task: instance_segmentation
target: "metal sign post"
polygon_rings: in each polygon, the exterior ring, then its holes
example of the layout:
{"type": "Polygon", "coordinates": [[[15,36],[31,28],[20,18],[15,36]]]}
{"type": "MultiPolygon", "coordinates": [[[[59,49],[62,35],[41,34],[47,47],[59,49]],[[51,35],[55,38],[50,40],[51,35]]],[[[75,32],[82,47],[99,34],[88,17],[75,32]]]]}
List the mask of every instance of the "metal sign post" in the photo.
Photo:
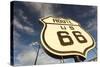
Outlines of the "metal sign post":
{"type": "Polygon", "coordinates": [[[64,64],[64,59],[62,55],[60,60],[62,64],[63,62],[64,64]]]}
{"type": "Polygon", "coordinates": [[[34,65],[36,65],[39,53],[40,46],[39,44],[38,50],[36,55],[36,59],[35,60],[34,65]]]}
{"type": "Polygon", "coordinates": [[[75,56],[74,58],[75,62],[81,62],[82,60],[78,57],[80,56],[75,56]]]}

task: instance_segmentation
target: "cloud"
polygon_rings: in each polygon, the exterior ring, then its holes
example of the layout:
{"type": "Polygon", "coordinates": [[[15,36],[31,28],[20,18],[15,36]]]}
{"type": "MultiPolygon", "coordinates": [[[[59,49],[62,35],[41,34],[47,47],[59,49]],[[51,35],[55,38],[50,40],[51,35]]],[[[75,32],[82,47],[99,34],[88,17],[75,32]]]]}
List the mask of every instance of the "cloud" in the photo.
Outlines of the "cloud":
{"type": "Polygon", "coordinates": [[[19,41],[20,43],[20,38],[21,36],[18,32],[14,30],[13,32],[13,36],[14,44],[11,45],[14,45],[14,49],[15,48],[20,44],[19,41]]]}
{"type": "Polygon", "coordinates": [[[39,65],[43,64],[41,65],[46,64],[55,64],[60,63],[60,60],[58,59],[53,58],[47,55],[43,49],[41,48],[39,52],[38,60],[37,61],[37,65],[39,65]]]}
{"type": "Polygon", "coordinates": [[[78,19],[79,18],[83,19],[81,20],[84,21],[85,24],[86,22],[87,26],[85,26],[86,28],[89,32],[97,30],[97,7],[93,6],[92,7],[82,13],[83,14],[78,15],[78,19]]]}
{"type": "Polygon", "coordinates": [[[32,46],[39,45],[39,43],[37,42],[33,42],[29,45],[32,46]]]}
{"type": "Polygon", "coordinates": [[[25,29],[25,32],[29,33],[27,34],[32,34],[34,32],[33,28],[32,28],[28,26],[24,26],[23,29],[24,31],[25,29]]]}
{"type": "Polygon", "coordinates": [[[90,31],[96,31],[97,29],[97,19],[95,18],[89,21],[88,22],[87,30],[90,31]]]}
{"type": "Polygon", "coordinates": [[[46,53],[41,46],[43,46],[38,42],[34,42],[30,44],[30,46],[34,46],[32,47],[38,49],[39,45],[40,46],[39,53],[37,61],[36,65],[37,63],[37,65],[44,64],[51,64],[60,63],[60,60],[59,59],[55,59],[51,57],[47,54],[46,53]],[[38,47],[34,47],[36,46],[38,46],[38,47]]]}
{"type": "Polygon", "coordinates": [[[79,16],[83,18],[84,16],[84,18],[94,16],[97,12],[97,7],[93,6],[92,7],[87,10],[89,11],[84,11],[83,14],[82,14],[79,16]]]}
{"type": "MultiPolygon", "coordinates": [[[[31,45],[30,47],[30,45],[26,47],[24,45],[24,50],[23,48],[21,52],[20,50],[20,54],[19,52],[18,55],[15,57],[18,62],[14,63],[17,65],[33,65],[35,61],[38,48],[39,47],[34,47],[38,45],[37,44],[41,45],[37,42],[35,42],[30,44],[34,44],[34,46],[31,45]]],[[[55,59],[47,55],[41,47],[40,46],[38,58],[36,63],[37,65],[44,64],[53,64],[60,63],[60,60],[59,59],[55,59]]],[[[23,47],[23,46],[21,47],[22,49],[23,47]]]]}
{"type": "Polygon", "coordinates": [[[30,48],[29,49],[25,49],[21,52],[19,53],[17,57],[16,57],[19,62],[20,65],[33,65],[36,57],[36,51],[34,49],[30,48]]]}
{"type": "Polygon", "coordinates": [[[15,28],[16,28],[30,35],[33,34],[34,30],[32,27],[28,26],[22,25],[20,21],[18,21],[18,18],[14,17],[13,23],[14,23],[15,28]]]}
{"type": "Polygon", "coordinates": [[[30,26],[32,26],[32,24],[33,23],[29,22],[28,18],[29,19],[27,15],[26,15],[24,10],[20,9],[15,10],[18,11],[17,14],[17,16],[18,14],[20,18],[17,19],[20,19],[26,24],[30,26]]]}
{"type": "Polygon", "coordinates": [[[15,27],[19,29],[23,29],[23,25],[20,23],[16,17],[14,17],[13,23],[15,27]]]}
{"type": "MultiPolygon", "coordinates": [[[[14,30],[13,32],[14,38],[18,37],[17,38],[20,38],[21,35],[18,32],[14,30]]],[[[15,40],[16,40],[16,39],[15,40]]]]}
{"type": "MultiPolygon", "coordinates": [[[[15,65],[22,65],[20,66],[25,65],[33,65],[35,61],[38,47],[34,47],[35,46],[29,45],[25,45],[21,44],[18,42],[20,45],[17,46],[17,51],[14,47],[15,51],[14,49],[15,52],[19,51],[21,52],[18,52],[18,54],[13,53],[17,56],[15,56],[15,60],[13,61],[15,61],[15,65]]],[[[37,46],[37,43],[39,42],[35,42],[34,41],[34,45],[37,46]]],[[[32,45],[33,43],[33,42],[31,43],[32,45]]]]}
{"type": "Polygon", "coordinates": [[[63,12],[57,11],[54,10],[54,6],[52,4],[44,3],[35,3],[29,2],[31,3],[27,2],[29,3],[24,3],[25,5],[31,9],[31,11],[38,11],[36,12],[40,13],[40,17],[51,16],[56,16],[62,13],[63,12]]]}

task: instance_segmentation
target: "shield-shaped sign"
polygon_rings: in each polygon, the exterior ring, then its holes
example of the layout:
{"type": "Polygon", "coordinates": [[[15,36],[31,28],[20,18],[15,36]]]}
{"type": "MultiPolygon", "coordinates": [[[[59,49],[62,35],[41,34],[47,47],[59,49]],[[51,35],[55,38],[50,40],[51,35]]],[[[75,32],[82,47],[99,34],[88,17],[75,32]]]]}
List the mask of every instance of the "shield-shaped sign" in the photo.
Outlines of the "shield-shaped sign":
{"type": "Polygon", "coordinates": [[[48,17],[46,17],[39,20],[44,24],[44,26],[41,33],[41,41],[44,48],[51,53],[52,53],[59,56],[65,56],[74,55],[78,55],[83,57],[86,58],[87,52],[91,49],[95,47],[95,43],[93,37],[80,26],[80,24],[75,21],[74,21],[69,18],[66,18],[68,19],[58,17],[58,18],[50,16],[48,17]]]}

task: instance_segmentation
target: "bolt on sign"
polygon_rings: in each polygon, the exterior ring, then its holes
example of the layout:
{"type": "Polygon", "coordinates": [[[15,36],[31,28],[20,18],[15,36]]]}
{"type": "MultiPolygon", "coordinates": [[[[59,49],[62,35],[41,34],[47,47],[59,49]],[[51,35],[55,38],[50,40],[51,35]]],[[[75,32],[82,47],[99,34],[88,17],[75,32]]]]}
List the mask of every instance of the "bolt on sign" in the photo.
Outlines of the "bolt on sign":
{"type": "Polygon", "coordinates": [[[78,22],[74,21],[69,18],[54,17],[50,16],[49,17],[41,18],[40,20],[44,25],[44,26],[41,33],[41,41],[44,48],[51,53],[55,55],[62,56],[67,56],[76,55],[81,56],[85,58],[86,58],[88,51],[94,48],[95,46],[95,42],[93,38],[88,32],[84,30],[78,22]]]}

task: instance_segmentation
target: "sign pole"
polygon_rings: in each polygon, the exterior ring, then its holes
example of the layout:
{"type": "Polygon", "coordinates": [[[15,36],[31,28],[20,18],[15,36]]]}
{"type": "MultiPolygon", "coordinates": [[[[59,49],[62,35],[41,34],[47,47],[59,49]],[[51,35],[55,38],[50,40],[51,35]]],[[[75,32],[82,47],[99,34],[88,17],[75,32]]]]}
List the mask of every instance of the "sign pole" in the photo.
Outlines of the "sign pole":
{"type": "Polygon", "coordinates": [[[74,56],[74,61],[77,62],[81,62],[82,61],[79,56],[74,56]]]}
{"type": "Polygon", "coordinates": [[[64,63],[64,60],[62,55],[61,58],[61,63],[64,63]]]}
{"type": "Polygon", "coordinates": [[[36,57],[34,64],[35,66],[36,64],[39,52],[40,46],[41,45],[39,45],[36,57]]]}

